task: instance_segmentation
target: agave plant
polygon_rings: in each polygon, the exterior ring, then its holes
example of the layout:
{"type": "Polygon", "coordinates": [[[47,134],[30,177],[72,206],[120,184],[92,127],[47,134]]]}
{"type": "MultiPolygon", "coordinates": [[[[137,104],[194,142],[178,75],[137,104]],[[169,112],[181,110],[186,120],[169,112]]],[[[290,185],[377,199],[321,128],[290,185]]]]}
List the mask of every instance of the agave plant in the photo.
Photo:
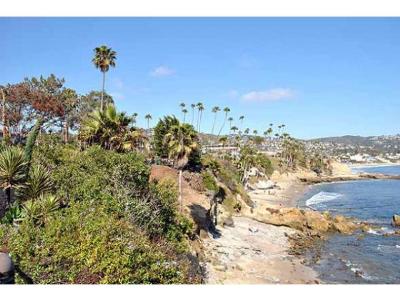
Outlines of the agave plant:
{"type": "Polygon", "coordinates": [[[33,200],[38,198],[42,195],[50,192],[53,188],[53,183],[51,179],[49,170],[41,165],[34,165],[31,169],[28,176],[27,180],[25,184],[21,189],[19,193],[22,199],[28,200],[31,199],[33,200]]]}
{"type": "Polygon", "coordinates": [[[22,218],[37,225],[44,225],[56,210],[58,210],[60,206],[60,201],[56,196],[48,194],[44,195],[43,194],[35,200],[30,200],[25,202],[22,207],[22,218]]]}
{"type": "Polygon", "coordinates": [[[27,162],[24,156],[24,152],[20,149],[16,147],[7,147],[0,152],[0,187],[5,191],[8,205],[11,204],[11,200],[12,190],[18,189],[22,187],[26,180],[26,176],[27,162]]]}

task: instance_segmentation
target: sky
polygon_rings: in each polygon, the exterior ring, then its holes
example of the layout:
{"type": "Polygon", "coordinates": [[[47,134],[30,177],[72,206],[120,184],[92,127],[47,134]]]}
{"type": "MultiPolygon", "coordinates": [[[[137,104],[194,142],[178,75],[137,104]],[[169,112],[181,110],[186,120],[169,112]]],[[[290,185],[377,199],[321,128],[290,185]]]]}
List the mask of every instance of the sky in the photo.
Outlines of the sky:
{"type": "MultiPolygon", "coordinates": [[[[113,96],[119,110],[139,114],[138,124],[145,126],[144,114],[151,113],[153,126],[162,115],[172,114],[183,117],[178,103],[204,103],[205,109],[201,131],[210,132],[213,118],[212,106],[229,107],[235,124],[239,127],[238,117],[244,114],[243,128],[257,129],[261,134],[271,124],[285,124],[288,132],[298,138],[311,138],[352,134],[366,136],[400,133],[400,18],[0,18],[0,85],[20,82],[26,77],[54,74],[67,80],[65,85],[82,93],[101,89],[102,74],[92,65],[93,48],[105,44],[117,52],[116,66],[106,74],[106,91],[113,96]]],[[[223,117],[221,112],[217,118],[217,129],[221,125],[223,117]]]]}

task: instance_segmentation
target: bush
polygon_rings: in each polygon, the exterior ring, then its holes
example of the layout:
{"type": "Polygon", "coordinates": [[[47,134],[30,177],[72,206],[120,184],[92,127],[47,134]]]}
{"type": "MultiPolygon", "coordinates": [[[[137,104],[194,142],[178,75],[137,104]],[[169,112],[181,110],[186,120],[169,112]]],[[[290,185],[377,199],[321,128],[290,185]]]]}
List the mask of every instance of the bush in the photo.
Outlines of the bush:
{"type": "Polygon", "coordinates": [[[218,186],[215,180],[214,176],[207,171],[203,171],[202,173],[203,183],[205,188],[211,191],[218,191],[218,186]]]}
{"type": "Polygon", "coordinates": [[[57,211],[53,217],[43,226],[34,226],[27,220],[22,222],[19,229],[11,229],[12,233],[8,238],[8,246],[11,253],[24,272],[30,275],[35,283],[137,283],[180,283],[192,281],[188,277],[188,263],[179,258],[161,239],[158,243],[150,241],[142,231],[132,224],[110,212],[106,205],[93,206],[86,202],[72,202],[69,208],[57,211]]]}

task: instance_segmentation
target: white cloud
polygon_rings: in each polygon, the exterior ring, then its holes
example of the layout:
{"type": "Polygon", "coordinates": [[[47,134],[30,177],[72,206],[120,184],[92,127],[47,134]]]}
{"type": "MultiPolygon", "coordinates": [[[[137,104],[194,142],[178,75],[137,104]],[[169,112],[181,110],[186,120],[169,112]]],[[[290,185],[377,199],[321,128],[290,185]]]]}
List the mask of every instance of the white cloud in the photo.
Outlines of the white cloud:
{"type": "Polygon", "coordinates": [[[156,67],[155,69],[150,72],[150,75],[154,77],[164,77],[169,76],[175,74],[175,70],[172,69],[166,66],[161,65],[161,66],[156,67]]]}
{"type": "Polygon", "coordinates": [[[251,102],[259,102],[276,101],[286,99],[293,97],[294,93],[291,89],[283,88],[275,88],[271,89],[262,91],[251,91],[243,95],[242,98],[244,101],[251,102]]]}

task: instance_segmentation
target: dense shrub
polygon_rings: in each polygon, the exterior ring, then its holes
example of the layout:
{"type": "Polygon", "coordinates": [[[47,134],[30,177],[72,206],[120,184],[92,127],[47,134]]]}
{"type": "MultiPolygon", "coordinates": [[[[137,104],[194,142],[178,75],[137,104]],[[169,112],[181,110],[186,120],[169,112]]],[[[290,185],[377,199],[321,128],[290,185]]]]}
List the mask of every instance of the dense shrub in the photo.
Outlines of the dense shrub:
{"type": "Polygon", "coordinates": [[[16,211],[0,227],[0,244],[10,251],[21,267],[37,283],[185,283],[198,282],[199,270],[196,260],[189,255],[188,246],[188,238],[192,231],[192,224],[180,214],[177,205],[177,190],[175,183],[167,181],[149,183],[149,167],[141,155],[133,152],[124,154],[93,147],[82,152],[69,145],[63,147],[56,144],[51,146],[47,143],[43,152],[35,153],[33,163],[47,163],[51,165],[51,178],[54,185],[54,196],[48,195],[23,203],[22,211],[16,211]],[[20,217],[19,226],[8,225],[20,217]],[[53,146],[57,156],[49,149],[53,146]]]}
{"type": "Polygon", "coordinates": [[[212,191],[216,191],[218,190],[218,186],[213,175],[208,171],[203,171],[202,174],[203,181],[204,187],[208,190],[212,191]]]}
{"type": "Polygon", "coordinates": [[[94,206],[87,202],[72,202],[68,208],[59,210],[42,226],[33,226],[29,220],[25,220],[18,228],[9,229],[7,245],[12,255],[24,272],[30,275],[35,283],[176,283],[189,282],[193,279],[188,278],[188,262],[178,258],[168,246],[160,240],[156,243],[151,241],[139,228],[110,211],[107,205],[98,205],[94,206]]]}

